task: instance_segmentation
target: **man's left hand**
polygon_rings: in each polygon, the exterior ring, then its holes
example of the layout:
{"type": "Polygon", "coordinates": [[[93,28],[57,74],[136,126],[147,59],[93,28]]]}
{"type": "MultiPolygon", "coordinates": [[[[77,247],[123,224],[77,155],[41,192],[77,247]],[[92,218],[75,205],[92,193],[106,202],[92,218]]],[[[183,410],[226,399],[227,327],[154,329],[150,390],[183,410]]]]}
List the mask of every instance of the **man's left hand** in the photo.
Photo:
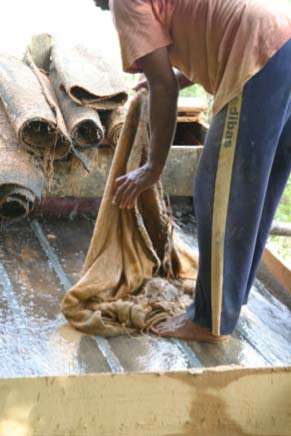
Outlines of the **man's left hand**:
{"type": "Polygon", "coordinates": [[[116,179],[115,190],[114,194],[113,203],[123,209],[125,208],[129,209],[133,207],[135,202],[140,194],[154,185],[159,179],[160,173],[152,168],[147,164],[146,164],[141,167],[127,174],[116,179]]]}

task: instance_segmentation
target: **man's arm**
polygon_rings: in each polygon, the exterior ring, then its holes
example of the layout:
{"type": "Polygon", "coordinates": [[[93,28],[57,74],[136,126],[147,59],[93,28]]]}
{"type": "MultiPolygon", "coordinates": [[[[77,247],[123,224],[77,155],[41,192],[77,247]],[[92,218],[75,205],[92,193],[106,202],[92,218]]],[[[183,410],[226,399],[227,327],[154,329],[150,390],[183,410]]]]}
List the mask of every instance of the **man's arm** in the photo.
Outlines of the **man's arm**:
{"type": "MultiPolygon", "coordinates": [[[[184,89],[193,85],[194,83],[191,81],[179,71],[176,71],[175,74],[177,81],[179,85],[180,90],[184,89]]],[[[138,89],[147,88],[148,86],[148,81],[142,77],[143,76],[145,75],[141,74],[141,77],[139,81],[134,87],[133,89],[136,91],[140,90],[138,89]]]]}
{"type": "Polygon", "coordinates": [[[155,51],[141,59],[141,65],[148,82],[149,90],[150,139],[148,160],[146,164],[132,172],[117,179],[114,199],[114,203],[122,208],[132,208],[139,194],[153,185],[157,182],[163,170],[174,135],[176,125],[177,103],[179,88],[175,75],[170,64],[168,55],[167,48],[162,48],[155,51]]]}

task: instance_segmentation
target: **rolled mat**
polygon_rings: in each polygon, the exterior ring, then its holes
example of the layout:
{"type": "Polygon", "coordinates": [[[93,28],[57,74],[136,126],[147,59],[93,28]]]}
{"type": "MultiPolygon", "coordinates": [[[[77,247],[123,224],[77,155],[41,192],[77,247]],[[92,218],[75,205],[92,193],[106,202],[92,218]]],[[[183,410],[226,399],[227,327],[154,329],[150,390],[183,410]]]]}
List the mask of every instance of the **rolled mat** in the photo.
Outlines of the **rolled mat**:
{"type": "Polygon", "coordinates": [[[11,56],[0,55],[0,98],[3,104],[9,120],[15,131],[18,142],[27,150],[37,156],[43,156],[44,152],[50,151],[54,151],[59,142],[59,132],[54,112],[49,105],[44,94],[38,79],[30,67],[20,60],[11,56]]]}
{"type": "Polygon", "coordinates": [[[30,51],[32,50],[28,46],[24,59],[27,64],[31,69],[37,78],[41,87],[44,96],[55,117],[56,142],[53,156],[54,160],[62,159],[67,156],[71,148],[71,139],[67,130],[64,119],[58,104],[57,98],[54,91],[53,86],[48,76],[43,69],[37,66],[34,60],[35,52],[30,51]]]}
{"type": "Polygon", "coordinates": [[[75,147],[81,150],[91,147],[96,147],[104,141],[104,130],[98,113],[93,109],[80,106],[69,98],[62,87],[55,69],[52,67],[50,74],[51,81],[53,85],[58,101],[63,116],[70,136],[75,147]]]}
{"type": "Polygon", "coordinates": [[[127,111],[128,109],[127,105],[120,107],[107,114],[106,119],[105,125],[106,129],[106,136],[108,140],[113,147],[116,147],[121,134],[122,129],[124,125],[127,111]]]}
{"type": "Polygon", "coordinates": [[[146,158],[147,150],[147,111],[144,92],[137,94],[131,103],[120,139],[116,150],[87,256],[80,281],[67,292],[62,303],[62,312],[69,322],[76,328],[86,333],[112,336],[150,329],[153,325],[174,315],[184,312],[191,300],[186,291],[189,287],[183,280],[189,279],[193,290],[197,267],[197,258],[173,233],[173,224],[168,215],[164,201],[161,184],[157,183],[154,187],[144,192],[133,209],[123,210],[112,204],[115,178],[140,166],[146,158]]]}
{"type": "Polygon", "coordinates": [[[124,104],[127,100],[128,96],[121,69],[116,66],[112,60],[108,58],[105,52],[98,50],[94,50],[84,46],[65,47],[55,43],[52,48],[52,65],[55,69],[59,78],[62,87],[70,98],[75,102],[80,105],[97,109],[110,110],[124,104]]]}
{"type": "Polygon", "coordinates": [[[44,178],[39,163],[34,157],[30,155],[19,145],[14,131],[4,110],[2,103],[0,103],[0,216],[1,220],[7,221],[27,216],[32,210],[36,204],[40,201],[44,183],[44,178]]]}

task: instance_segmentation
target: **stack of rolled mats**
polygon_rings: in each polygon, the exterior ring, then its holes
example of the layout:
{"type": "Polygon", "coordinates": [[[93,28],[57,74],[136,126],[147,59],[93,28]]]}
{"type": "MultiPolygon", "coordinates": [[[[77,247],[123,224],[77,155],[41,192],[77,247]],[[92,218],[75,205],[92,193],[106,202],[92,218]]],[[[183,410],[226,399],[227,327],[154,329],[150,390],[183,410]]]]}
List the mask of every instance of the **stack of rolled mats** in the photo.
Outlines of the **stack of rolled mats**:
{"type": "Polygon", "coordinates": [[[81,163],[88,171],[90,167],[90,160],[96,158],[96,151],[106,135],[108,145],[116,146],[125,117],[126,109],[123,107],[128,97],[121,70],[107,57],[105,52],[82,46],[69,47],[52,40],[51,35],[43,34],[32,38],[23,60],[7,55],[0,55],[0,221],[9,221],[27,216],[41,200],[44,188],[48,186],[52,175],[55,161],[64,159],[74,168],[73,163],[81,163]]]}

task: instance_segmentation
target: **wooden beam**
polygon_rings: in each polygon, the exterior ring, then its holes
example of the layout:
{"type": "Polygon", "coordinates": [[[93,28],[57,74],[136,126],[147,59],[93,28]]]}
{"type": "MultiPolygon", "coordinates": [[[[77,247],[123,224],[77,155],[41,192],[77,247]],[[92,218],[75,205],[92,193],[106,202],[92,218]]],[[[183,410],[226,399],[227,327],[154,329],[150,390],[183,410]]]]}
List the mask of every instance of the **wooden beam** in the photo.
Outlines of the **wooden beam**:
{"type": "Polygon", "coordinates": [[[9,379],[0,379],[0,435],[5,436],[59,436],[91,436],[95,435],[110,436],[182,436],[205,435],[217,436],[226,435],[243,435],[286,436],[290,435],[291,421],[291,368],[238,368],[222,367],[218,369],[200,370],[176,373],[106,374],[99,374],[83,376],[9,379]]]}
{"type": "MultiPolygon", "coordinates": [[[[46,192],[46,196],[53,197],[69,197],[90,198],[101,197],[103,193],[113,156],[113,150],[107,146],[99,150],[95,160],[90,162],[91,171],[89,175],[85,170],[71,171],[67,162],[57,162],[55,166],[54,178],[52,182],[50,192],[46,192]],[[76,192],[76,184],[78,187],[78,192],[76,192]]],[[[170,152],[169,157],[163,175],[163,180],[165,192],[169,195],[174,196],[192,196],[193,188],[193,181],[196,170],[203,147],[201,146],[172,146],[170,152]]]]}
{"type": "Polygon", "coordinates": [[[281,222],[277,221],[273,221],[270,233],[271,235],[280,236],[291,237],[291,224],[289,223],[281,222]]]}
{"type": "Polygon", "coordinates": [[[200,114],[208,110],[208,106],[206,101],[205,100],[201,98],[189,97],[179,97],[178,102],[178,114],[183,113],[200,114]]]}
{"type": "Polygon", "coordinates": [[[277,256],[267,248],[265,248],[262,260],[264,265],[265,265],[271,274],[288,293],[291,294],[291,268],[287,265],[277,256]]]}

